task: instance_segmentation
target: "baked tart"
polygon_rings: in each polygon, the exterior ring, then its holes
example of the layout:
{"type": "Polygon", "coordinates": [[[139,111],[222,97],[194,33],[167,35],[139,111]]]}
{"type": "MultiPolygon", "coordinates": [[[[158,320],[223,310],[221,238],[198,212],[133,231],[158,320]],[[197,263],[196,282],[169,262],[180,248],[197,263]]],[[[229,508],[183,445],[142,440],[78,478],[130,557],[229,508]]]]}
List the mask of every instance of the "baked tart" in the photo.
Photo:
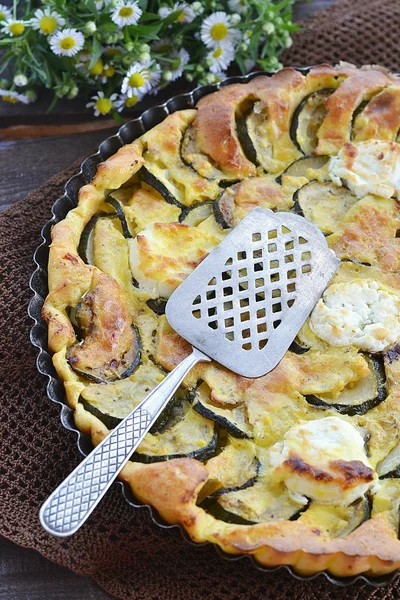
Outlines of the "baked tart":
{"type": "Polygon", "coordinates": [[[119,476],[141,502],[152,505],[166,522],[183,526],[195,542],[213,542],[229,554],[251,554],[263,566],[291,565],[299,574],[310,575],[326,570],[337,576],[386,574],[400,568],[399,514],[400,496],[400,261],[398,196],[400,189],[400,80],[376,65],[359,69],[344,63],[334,67],[323,64],[302,72],[288,67],[274,74],[256,76],[247,83],[230,85],[203,97],[194,108],[174,112],[99,165],[92,181],[80,189],[78,205],[53,227],[48,274],[49,292],[43,308],[54,365],[63,383],[78,428],[97,444],[191,351],[188,344],[171,329],[164,315],[166,301],[174,289],[254,206],[298,213],[318,226],[341,261],[339,269],[281,362],[273,371],[257,379],[244,378],[213,362],[196,365],[119,476]]]}

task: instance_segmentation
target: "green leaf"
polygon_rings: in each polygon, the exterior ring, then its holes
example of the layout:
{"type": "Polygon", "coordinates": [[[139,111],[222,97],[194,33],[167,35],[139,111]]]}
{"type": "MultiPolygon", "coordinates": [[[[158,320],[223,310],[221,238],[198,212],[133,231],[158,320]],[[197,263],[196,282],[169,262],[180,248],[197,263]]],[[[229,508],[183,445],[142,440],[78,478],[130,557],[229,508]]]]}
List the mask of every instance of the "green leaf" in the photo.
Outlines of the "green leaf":
{"type": "Polygon", "coordinates": [[[101,47],[100,41],[96,38],[94,38],[93,41],[92,48],[92,52],[93,52],[91,60],[88,67],[89,70],[93,68],[96,63],[99,59],[101,55],[102,48],[101,47]]]}

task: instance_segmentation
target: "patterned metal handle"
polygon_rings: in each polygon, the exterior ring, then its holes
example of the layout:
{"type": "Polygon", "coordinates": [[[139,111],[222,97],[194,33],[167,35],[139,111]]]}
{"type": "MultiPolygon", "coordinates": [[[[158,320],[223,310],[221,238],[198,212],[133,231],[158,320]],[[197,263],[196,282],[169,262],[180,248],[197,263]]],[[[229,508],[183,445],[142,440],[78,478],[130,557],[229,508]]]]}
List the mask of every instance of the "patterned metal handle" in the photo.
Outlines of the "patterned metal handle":
{"type": "Polygon", "coordinates": [[[54,535],[62,537],[75,533],[89,516],[113,482],[122,468],[148,431],[162,410],[179,386],[185,376],[197,362],[210,360],[206,355],[195,349],[192,354],[183,361],[151,392],[148,397],[130,413],[78,466],[47,499],[40,510],[40,521],[45,530],[54,535]]]}

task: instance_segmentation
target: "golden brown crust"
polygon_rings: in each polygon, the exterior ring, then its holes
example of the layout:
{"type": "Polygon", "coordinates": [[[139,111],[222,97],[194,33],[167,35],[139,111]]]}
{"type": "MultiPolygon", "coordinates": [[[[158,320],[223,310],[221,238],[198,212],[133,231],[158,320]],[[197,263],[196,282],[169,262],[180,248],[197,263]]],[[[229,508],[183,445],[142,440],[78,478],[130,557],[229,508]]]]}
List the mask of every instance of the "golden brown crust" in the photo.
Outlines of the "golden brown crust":
{"type": "Polygon", "coordinates": [[[391,79],[382,71],[373,69],[364,71],[354,71],[348,78],[343,81],[339,87],[326,101],[327,114],[318,132],[319,143],[315,154],[332,155],[336,154],[343,145],[350,140],[350,130],[351,122],[354,112],[363,100],[367,100],[374,94],[380,91],[391,83],[391,79]]]}
{"type": "Polygon", "coordinates": [[[391,141],[395,141],[400,129],[400,86],[397,84],[385,89],[374,97],[367,105],[363,111],[356,117],[353,128],[353,140],[356,142],[372,139],[378,139],[391,141]]]}
{"type": "Polygon", "coordinates": [[[227,173],[241,179],[256,174],[255,166],[245,156],[236,135],[235,115],[243,103],[248,103],[255,99],[254,87],[267,81],[267,77],[258,78],[247,84],[237,84],[223,88],[217,93],[203,97],[197,105],[198,111],[193,125],[196,132],[196,140],[201,151],[208,156],[227,173]]]}

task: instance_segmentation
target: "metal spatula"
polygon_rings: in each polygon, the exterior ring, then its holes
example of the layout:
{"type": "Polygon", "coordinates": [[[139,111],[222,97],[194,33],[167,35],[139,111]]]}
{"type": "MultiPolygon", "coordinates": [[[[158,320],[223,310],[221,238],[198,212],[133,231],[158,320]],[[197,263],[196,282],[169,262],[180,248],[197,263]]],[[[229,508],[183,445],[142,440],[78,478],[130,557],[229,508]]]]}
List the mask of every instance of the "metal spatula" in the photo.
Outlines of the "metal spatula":
{"type": "Polygon", "coordinates": [[[166,316],[172,328],[193,345],[193,352],[164,379],[82,462],[50,496],[43,505],[40,512],[41,523],[48,532],[58,536],[67,536],[76,532],[94,509],[175,392],[188,372],[196,363],[213,359],[240,375],[253,378],[262,376],[274,368],[282,358],[338,267],[340,262],[328,247],[323,234],[313,225],[300,216],[255,208],[194,271],[171,296],[166,306],[166,316]]]}

